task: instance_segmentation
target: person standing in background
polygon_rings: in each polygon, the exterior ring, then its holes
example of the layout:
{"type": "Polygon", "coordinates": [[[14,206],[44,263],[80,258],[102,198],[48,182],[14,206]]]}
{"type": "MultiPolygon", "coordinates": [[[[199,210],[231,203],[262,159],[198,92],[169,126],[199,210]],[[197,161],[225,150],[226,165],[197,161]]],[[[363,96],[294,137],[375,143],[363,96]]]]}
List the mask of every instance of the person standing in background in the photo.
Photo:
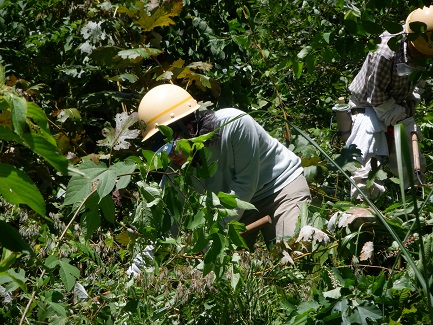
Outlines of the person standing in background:
{"type": "MultiPolygon", "coordinates": [[[[385,192],[385,187],[376,179],[371,186],[367,186],[368,177],[373,168],[383,163],[385,157],[389,157],[389,165],[392,173],[397,176],[397,165],[394,141],[393,126],[399,123],[403,124],[412,151],[412,142],[410,138],[414,133],[420,137],[419,129],[415,122],[414,117],[415,108],[419,103],[424,89],[425,81],[415,78],[422,67],[419,63],[423,60],[433,57],[433,42],[431,38],[433,29],[433,6],[415,10],[408,15],[402,32],[394,35],[385,31],[381,36],[381,42],[375,52],[370,52],[365,60],[361,69],[349,86],[350,95],[349,106],[352,118],[352,131],[346,142],[347,146],[354,144],[360,149],[362,154],[359,160],[362,167],[352,173],[352,178],[363,193],[370,198],[376,198],[385,192]],[[392,50],[388,44],[390,39],[399,35],[403,38],[398,41],[396,50],[392,50]],[[423,34],[416,33],[411,29],[419,24],[424,27],[423,34]]],[[[425,157],[419,154],[420,171],[415,178],[419,184],[424,177],[423,173],[425,169],[425,157]]],[[[360,192],[352,185],[351,194],[352,198],[361,199],[360,192]]],[[[406,190],[410,186],[408,176],[404,167],[404,186],[406,190]]]]}

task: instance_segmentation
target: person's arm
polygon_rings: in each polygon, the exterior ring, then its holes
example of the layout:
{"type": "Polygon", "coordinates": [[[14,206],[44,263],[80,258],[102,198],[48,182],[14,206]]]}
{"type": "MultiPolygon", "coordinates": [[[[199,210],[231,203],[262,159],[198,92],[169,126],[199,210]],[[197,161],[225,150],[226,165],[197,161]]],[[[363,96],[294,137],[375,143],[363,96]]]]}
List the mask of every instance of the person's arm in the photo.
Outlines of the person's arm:
{"type": "Polygon", "coordinates": [[[374,109],[379,119],[387,125],[394,125],[405,118],[406,118],[406,108],[396,103],[395,99],[387,94],[387,88],[390,83],[393,69],[393,62],[376,52],[372,54],[371,62],[372,66],[371,73],[368,79],[368,97],[370,98],[370,102],[374,109]]]}
{"type": "Polygon", "coordinates": [[[421,96],[424,92],[425,90],[425,86],[426,82],[423,80],[421,80],[414,89],[414,91],[405,99],[406,103],[409,110],[409,116],[414,116],[415,110],[415,109],[420,102],[421,100],[421,96]]]}
{"type": "Polygon", "coordinates": [[[367,79],[367,94],[370,104],[374,107],[379,106],[392,98],[388,93],[387,90],[391,82],[393,67],[393,62],[384,56],[380,52],[382,51],[378,50],[375,52],[369,54],[370,58],[369,59],[369,73],[367,79]]]}

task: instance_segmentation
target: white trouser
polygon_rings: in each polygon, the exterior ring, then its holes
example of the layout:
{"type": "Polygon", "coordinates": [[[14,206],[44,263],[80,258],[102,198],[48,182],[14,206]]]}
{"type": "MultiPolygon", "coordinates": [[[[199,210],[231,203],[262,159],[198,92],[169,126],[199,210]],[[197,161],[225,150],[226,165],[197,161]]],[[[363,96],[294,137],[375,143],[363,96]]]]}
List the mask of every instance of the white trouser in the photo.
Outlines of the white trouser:
{"type": "MultiPolygon", "coordinates": [[[[352,134],[348,140],[347,144],[355,144],[361,148],[362,156],[359,160],[362,166],[352,173],[352,178],[362,192],[369,198],[375,199],[381,194],[385,192],[384,186],[378,181],[372,182],[371,186],[367,186],[369,172],[372,170],[371,159],[376,158],[379,164],[381,157],[389,155],[389,166],[392,173],[398,177],[397,159],[395,145],[388,149],[386,143],[382,140],[376,141],[372,138],[381,139],[385,139],[385,133],[382,129],[375,132],[365,132],[366,118],[363,114],[359,114],[354,117],[354,129],[363,135],[352,134]],[[368,147],[365,147],[365,143],[372,144],[368,147]]],[[[413,165],[413,150],[411,138],[413,131],[418,129],[412,116],[400,122],[405,127],[406,139],[411,151],[412,167],[413,165]]],[[[404,189],[409,188],[410,184],[405,162],[403,158],[403,173],[404,189]]],[[[362,199],[358,190],[353,186],[351,186],[351,198],[362,199]]],[[[419,157],[420,161],[421,173],[425,172],[426,163],[424,155],[420,154],[419,157]]],[[[415,184],[419,183],[414,171],[415,184]]],[[[425,177],[421,174],[421,180],[425,177]]],[[[419,131],[417,136],[420,137],[419,131]]]]}

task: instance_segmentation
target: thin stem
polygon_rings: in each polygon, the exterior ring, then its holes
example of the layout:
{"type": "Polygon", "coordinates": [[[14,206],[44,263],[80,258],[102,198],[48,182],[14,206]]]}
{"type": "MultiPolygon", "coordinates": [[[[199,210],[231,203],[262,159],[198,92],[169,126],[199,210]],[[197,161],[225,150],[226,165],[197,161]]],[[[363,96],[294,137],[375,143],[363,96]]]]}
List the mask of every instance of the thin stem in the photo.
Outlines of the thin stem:
{"type": "MultiPolygon", "coordinates": [[[[67,231],[72,224],[72,223],[76,218],[78,216],[79,212],[91,195],[96,191],[96,187],[94,187],[90,193],[85,197],[83,201],[77,209],[74,215],[71,219],[67,226],[65,228],[58,240],[54,248],[55,249],[57,249],[60,245],[67,231]]],[[[24,311],[20,320],[19,325],[22,325],[26,317],[26,315],[34,299],[36,294],[36,290],[34,290],[24,311]]],[[[41,274],[39,278],[42,279],[44,276],[46,272],[45,268],[41,274]]]]}

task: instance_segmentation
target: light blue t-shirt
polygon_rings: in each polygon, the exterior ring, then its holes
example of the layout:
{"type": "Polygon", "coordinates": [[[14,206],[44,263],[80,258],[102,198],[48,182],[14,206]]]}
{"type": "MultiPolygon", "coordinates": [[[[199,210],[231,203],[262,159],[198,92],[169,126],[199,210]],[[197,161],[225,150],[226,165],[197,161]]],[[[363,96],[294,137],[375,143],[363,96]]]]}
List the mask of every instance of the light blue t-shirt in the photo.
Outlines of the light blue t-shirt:
{"type": "Polygon", "coordinates": [[[279,191],[304,172],[301,163],[301,159],[276,139],[269,135],[253,118],[242,111],[234,108],[227,108],[215,111],[216,128],[230,122],[218,130],[219,137],[209,144],[209,148],[212,154],[211,161],[216,161],[218,165],[215,175],[201,182],[207,190],[216,193],[220,192],[233,193],[241,200],[254,203],[279,191]]]}

